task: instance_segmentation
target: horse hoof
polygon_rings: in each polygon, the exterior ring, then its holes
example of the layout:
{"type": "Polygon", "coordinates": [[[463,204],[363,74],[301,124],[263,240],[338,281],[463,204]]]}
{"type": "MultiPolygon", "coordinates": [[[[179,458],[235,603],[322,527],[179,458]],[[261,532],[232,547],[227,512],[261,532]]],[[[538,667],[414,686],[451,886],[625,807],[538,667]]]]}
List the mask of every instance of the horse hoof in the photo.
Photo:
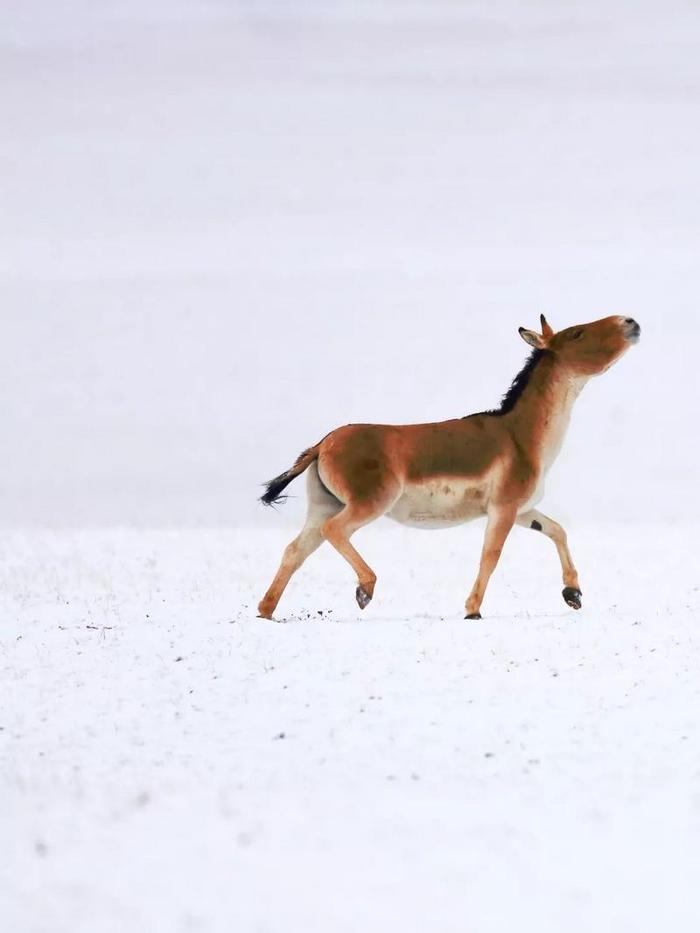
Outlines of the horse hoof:
{"type": "Polygon", "coordinates": [[[264,599],[258,604],[257,611],[257,617],[263,619],[272,620],[272,614],[274,610],[274,606],[271,606],[269,602],[264,599]]]}
{"type": "Polygon", "coordinates": [[[359,584],[356,589],[356,600],[359,607],[362,611],[368,605],[372,598],[372,596],[359,584]]]}
{"type": "Polygon", "coordinates": [[[482,618],[480,611],[475,613],[473,613],[465,615],[465,619],[470,620],[481,620],[482,618]]]}
{"type": "Polygon", "coordinates": [[[563,597],[568,606],[576,610],[580,609],[582,605],[581,596],[582,598],[582,592],[575,588],[567,586],[563,589],[562,594],[563,597]]]}

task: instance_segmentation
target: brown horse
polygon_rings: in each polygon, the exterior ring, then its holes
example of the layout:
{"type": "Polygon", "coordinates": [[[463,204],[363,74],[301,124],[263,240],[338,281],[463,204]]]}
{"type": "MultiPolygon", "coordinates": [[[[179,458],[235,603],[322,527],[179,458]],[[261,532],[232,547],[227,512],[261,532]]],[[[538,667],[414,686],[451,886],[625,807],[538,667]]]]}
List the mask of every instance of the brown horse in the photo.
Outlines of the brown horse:
{"type": "Polygon", "coordinates": [[[325,539],[347,560],[357,574],[356,600],[363,610],[372,598],[377,577],[349,541],[355,531],[384,514],[405,525],[436,529],[488,517],[478,575],[466,602],[466,618],[479,620],[483,596],[508,534],[515,523],[540,531],[554,541],[562,566],[565,602],[575,610],[581,607],[581,589],[563,527],[534,508],[544,494],[544,479],[561,447],[574,401],[589,378],[607,370],[641,335],[635,319],[615,316],[554,332],[541,315],[542,333],[520,328],[519,334],[534,350],[497,409],[443,422],[400,426],[361,424],[340,427],[300,455],[292,468],[269,482],[261,501],[269,505],[282,500],[281,491],[298,475],[307,469],[308,515],[302,531],[286,548],[278,572],[258,608],[261,617],[270,619],[291,576],[325,539]]]}

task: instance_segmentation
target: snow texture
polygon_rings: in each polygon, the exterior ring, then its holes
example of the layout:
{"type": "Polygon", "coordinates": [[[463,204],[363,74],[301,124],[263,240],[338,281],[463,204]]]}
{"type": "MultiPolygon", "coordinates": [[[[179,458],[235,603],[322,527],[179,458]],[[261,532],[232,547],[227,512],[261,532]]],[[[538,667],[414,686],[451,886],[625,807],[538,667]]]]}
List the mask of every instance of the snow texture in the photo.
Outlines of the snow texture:
{"type": "Polygon", "coordinates": [[[24,0],[0,5],[0,316],[0,398],[2,405],[0,511],[0,927],[10,933],[472,933],[651,933],[700,929],[700,795],[697,403],[700,275],[700,7],[680,0],[570,3],[467,0],[24,0]],[[535,327],[542,311],[557,328],[615,313],[639,319],[643,339],[617,366],[585,388],[540,508],[566,526],[581,578],[585,607],[577,614],[563,604],[555,548],[537,533],[515,528],[486,595],[481,624],[460,618],[478,563],[482,525],[426,534],[380,523],[357,534],[357,545],[379,575],[375,600],[360,614],[348,566],[323,547],[291,583],[274,624],[255,619],[255,609],[304,510],[303,480],[282,510],[263,510],[259,487],[339,423],[436,421],[494,406],[528,353],[516,327],[535,327]]]}
{"type": "Polygon", "coordinates": [[[179,931],[507,931],[692,931],[700,924],[697,878],[700,870],[698,615],[700,600],[693,549],[698,527],[595,526],[579,529],[572,543],[581,571],[585,608],[577,614],[561,601],[558,563],[552,543],[533,531],[515,529],[487,596],[483,623],[463,622],[460,611],[480,545],[478,527],[439,532],[365,530],[357,539],[379,574],[376,598],[363,614],[355,606],[352,574],[329,549],[317,552],[289,588],[282,624],[255,620],[253,607],[285,536],[244,531],[15,533],[5,539],[2,587],[2,805],[5,853],[0,870],[0,904],[4,930],[67,933],[179,931]]]}

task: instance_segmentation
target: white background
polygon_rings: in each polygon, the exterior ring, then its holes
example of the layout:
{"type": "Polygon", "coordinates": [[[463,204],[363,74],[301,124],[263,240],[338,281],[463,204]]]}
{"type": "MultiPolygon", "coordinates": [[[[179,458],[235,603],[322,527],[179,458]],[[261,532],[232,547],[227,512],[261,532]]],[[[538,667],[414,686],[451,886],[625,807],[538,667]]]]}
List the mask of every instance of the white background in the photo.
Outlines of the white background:
{"type": "Polygon", "coordinates": [[[298,522],[302,506],[295,502],[276,520],[256,505],[259,486],[335,426],[349,422],[438,420],[494,406],[525,357],[516,326],[535,326],[543,310],[556,328],[620,312],[640,320],[644,342],[617,369],[587,388],[543,506],[562,516],[633,518],[643,511],[666,519],[698,514],[694,464],[700,227],[699,10],[690,3],[414,3],[36,2],[3,4],[0,271],[0,387],[2,402],[0,521],[6,525],[196,525],[298,522]]]}

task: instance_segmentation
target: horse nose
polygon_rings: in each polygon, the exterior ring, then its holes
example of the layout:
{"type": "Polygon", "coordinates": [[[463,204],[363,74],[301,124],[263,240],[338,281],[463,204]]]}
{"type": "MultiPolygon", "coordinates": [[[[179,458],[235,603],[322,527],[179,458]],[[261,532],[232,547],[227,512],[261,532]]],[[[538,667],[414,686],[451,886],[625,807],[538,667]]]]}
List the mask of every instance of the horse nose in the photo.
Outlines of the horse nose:
{"type": "Polygon", "coordinates": [[[630,340],[635,341],[640,338],[641,331],[641,327],[635,319],[629,317],[624,319],[625,336],[630,340]]]}

